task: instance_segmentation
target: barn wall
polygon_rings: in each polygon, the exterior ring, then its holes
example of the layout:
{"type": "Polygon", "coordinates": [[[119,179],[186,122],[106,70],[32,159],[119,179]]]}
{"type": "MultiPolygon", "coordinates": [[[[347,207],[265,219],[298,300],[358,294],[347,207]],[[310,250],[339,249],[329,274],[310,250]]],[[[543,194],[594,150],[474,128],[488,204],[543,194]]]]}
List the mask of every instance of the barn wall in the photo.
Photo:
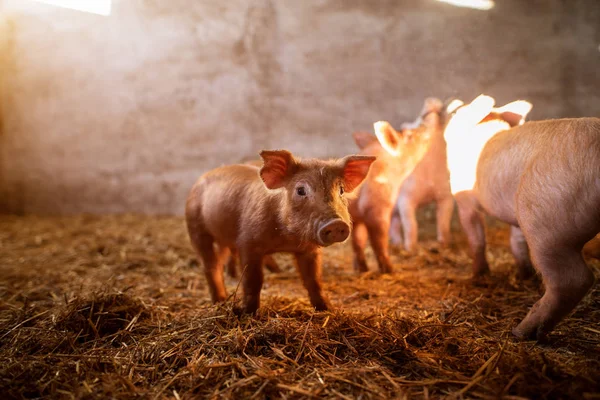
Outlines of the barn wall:
{"type": "Polygon", "coordinates": [[[0,122],[0,207],[9,212],[42,213],[111,212],[182,213],[186,192],[200,173],[218,165],[255,158],[261,148],[287,148],[303,156],[339,156],[356,151],[350,135],[355,130],[371,129],[372,122],[383,118],[398,123],[415,117],[425,96],[472,98],[483,91],[503,102],[522,97],[534,102],[533,118],[598,115],[600,103],[600,4],[595,0],[502,0],[491,12],[463,9],[429,0],[316,0],[312,1],[234,0],[223,2],[208,0],[113,0],[112,16],[103,17],[21,0],[5,0],[0,19],[0,122]]]}

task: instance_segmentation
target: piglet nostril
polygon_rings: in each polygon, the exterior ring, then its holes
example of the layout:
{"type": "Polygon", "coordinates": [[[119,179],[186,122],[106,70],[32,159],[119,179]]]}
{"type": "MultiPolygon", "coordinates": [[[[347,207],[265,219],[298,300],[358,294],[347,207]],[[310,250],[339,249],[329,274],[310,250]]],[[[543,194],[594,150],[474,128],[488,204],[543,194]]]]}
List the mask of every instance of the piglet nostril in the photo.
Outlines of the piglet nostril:
{"type": "Polygon", "coordinates": [[[319,231],[319,237],[323,245],[329,245],[338,242],[342,242],[348,238],[349,234],[349,226],[343,220],[339,219],[333,219],[323,224],[319,231]]]}

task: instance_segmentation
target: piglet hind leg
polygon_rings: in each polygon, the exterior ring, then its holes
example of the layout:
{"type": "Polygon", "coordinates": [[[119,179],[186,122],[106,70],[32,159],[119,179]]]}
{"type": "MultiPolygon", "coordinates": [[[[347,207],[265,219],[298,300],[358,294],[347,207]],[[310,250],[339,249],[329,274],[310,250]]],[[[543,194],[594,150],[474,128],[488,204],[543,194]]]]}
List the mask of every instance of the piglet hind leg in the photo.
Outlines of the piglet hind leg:
{"type": "Polygon", "coordinates": [[[524,235],[521,229],[515,226],[511,226],[510,233],[510,241],[511,251],[515,260],[517,268],[517,277],[520,279],[528,279],[535,275],[535,270],[531,262],[528,246],[524,235]]]}
{"type": "Polygon", "coordinates": [[[223,262],[230,253],[228,248],[218,248],[215,250],[214,242],[212,236],[208,235],[202,235],[194,247],[197,250],[199,257],[202,261],[205,276],[213,303],[221,302],[226,300],[227,295],[223,279],[223,262]]]}
{"type": "Polygon", "coordinates": [[[364,250],[366,246],[368,239],[368,233],[364,224],[360,223],[355,223],[352,232],[352,245],[354,253],[354,262],[353,262],[355,271],[359,273],[368,272],[368,267],[366,261],[364,250]]]}
{"type": "Polygon", "coordinates": [[[393,246],[401,246],[403,242],[403,235],[400,215],[396,206],[391,218],[389,234],[390,242],[393,246]]]}
{"type": "Polygon", "coordinates": [[[393,272],[393,268],[389,256],[388,240],[389,228],[389,213],[380,216],[368,222],[367,227],[370,243],[376,258],[380,272],[384,274],[393,272]]]}
{"type": "Polygon", "coordinates": [[[543,276],[545,287],[545,293],[541,299],[535,303],[525,318],[513,331],[514,335],[522,339],[535,339],[544,341],[548,333],[568,314],[572,311],[592,286],[594,282],[594,276],[583,260],[581,253],[581,248],[555,248],[537,244],[531,246],[531,252],[536,266],[543,276]]]}
{"type": "Polygon", "coordinates": [[[237,278],[238,274],[238,255],[237,250],[231,250],[231,253],[228,260],[226,264],[226,270],[228,275],[232,278],[237,278]]]}
{"type": "Polygon", "coordinates": [[[271,255],[264,256],[263,263],[266,269],[273,273],[278,273],[282,272],[282,271],[279,265],[271,255]]]}
{"type": "Polygon", "coordinates": [[[454,198],[450,195],[438,200],[436,204],[436,215],[437,235],[437,239],[440,244],[445,247],[450,246],[452,238],[451,237],[451,222],[454,209],[454,198]]]}
{"type": "Polygon", "coordinates": [[[238,315],[245,314],[252,314],[256,312],[260,306],[260,293],[262,289],[264,277],[263,275],[262,260],[262,256],[248,252],[240,251],[240,258],[242,269],[242,287],[243,291],[242,304],[234,306],[234,313],[238,315]]]}
{"type": "Polygon", "coordinates": [[[486,244],[485,239],[485,228],[483,216],[478,209],[478,202],[472,193],[467,191],[457,193],[455,197],[457,202],[459,213],[459,218],[463,229],[467,237],[473,262],[473,274],[475,279],[489,274],[490,270],[485,256],[486,244]]]}
{"type": "Polygon", "coordinates": [[[418,240],[418,223],[416,217],[416,208],[414,204],[407,199],[401,199],[398,204],[399,213],[401,217],[402,228],[403,232],[404,246],[405,250],[409,252],[414,252],[416,248],[418,240]]]}
{"type": "Polygon", "coordinates": [[[304,286],[308,292],[312,306],[318,311],[323,311],[331,309],[331,306],[329,301],[323,293],[321,281],[321,253],[317,250],[309,252],[295,253],[297,268],[301,276],[301,278],[304,286]]]}

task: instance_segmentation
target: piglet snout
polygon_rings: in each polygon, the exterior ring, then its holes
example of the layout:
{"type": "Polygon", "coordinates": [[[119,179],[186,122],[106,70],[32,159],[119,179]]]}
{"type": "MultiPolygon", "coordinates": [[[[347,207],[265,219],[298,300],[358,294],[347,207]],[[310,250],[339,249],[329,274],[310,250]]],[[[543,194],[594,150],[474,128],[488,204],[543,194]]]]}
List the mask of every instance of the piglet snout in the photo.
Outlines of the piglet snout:
{"type": "Polygon", "coordinates": [[[318,232],[318,237],[322,245],[327,246],[337,242],[341,242],[345,241],[348,237],[350,232],[350,228],[347,223],[340,219],[332,219],[323,223],[320,228],[318,232]]]}

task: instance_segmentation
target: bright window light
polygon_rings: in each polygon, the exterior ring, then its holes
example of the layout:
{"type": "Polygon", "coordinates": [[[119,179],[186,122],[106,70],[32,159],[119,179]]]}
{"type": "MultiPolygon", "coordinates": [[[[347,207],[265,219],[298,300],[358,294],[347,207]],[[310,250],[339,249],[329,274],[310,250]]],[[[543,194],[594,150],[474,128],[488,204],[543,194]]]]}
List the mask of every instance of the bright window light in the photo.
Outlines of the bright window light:
{"type": "Polygon", "coordinates": [[[455,6],[462,7],[471,8],[481,10],[489,10],[494,7],[494,0],[438,0],[436,1],[447,3],[455,6]]]}
{"type": "Polygon", "coordinates": [[[106,16],[110,15],[111,11],[111,0],[32,0],[34,1],[48,4],[60,7],[72,9],[106,16]]]}

